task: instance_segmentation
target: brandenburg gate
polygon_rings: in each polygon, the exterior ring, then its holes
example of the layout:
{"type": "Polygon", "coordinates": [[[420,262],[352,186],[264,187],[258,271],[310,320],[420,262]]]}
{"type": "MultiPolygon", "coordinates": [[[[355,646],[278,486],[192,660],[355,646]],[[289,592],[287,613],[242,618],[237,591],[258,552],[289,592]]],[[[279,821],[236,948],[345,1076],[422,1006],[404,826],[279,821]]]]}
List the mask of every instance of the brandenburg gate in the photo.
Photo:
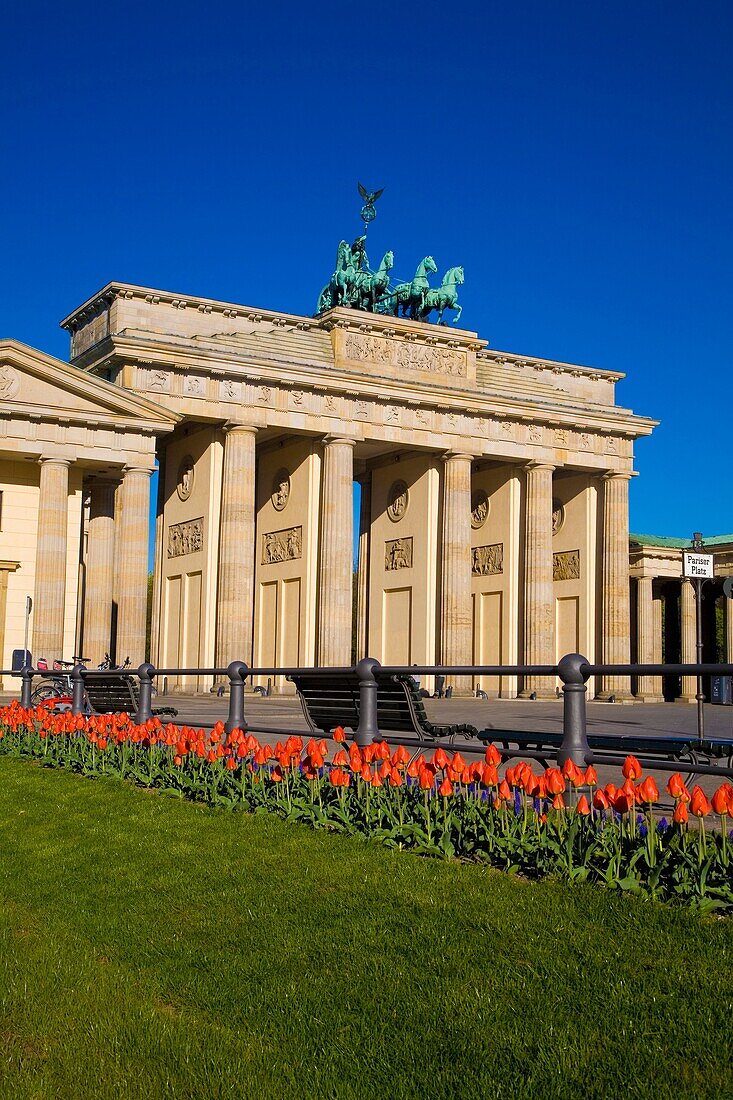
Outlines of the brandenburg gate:
{"type": "MultiPolygon", "coordinates": [[[[157,429],[158,488],[153,597],[151,660],[159,667],[224,666],[235,658],[256,665],[345,665],[367,653],[388,664],[553,663],[564,653],[578,650],[594,661],[626,662],[630,653],[628,493],[636,437],[649,435],[656,423],[614,403],[619,373],[494,350],[474,332],[389,313],[363,312],[330,298],[314,318],[111,282],[61,322],[71,335],[71,365],[165,411],[167,424],[157,429]],[[358,563],[354,592],[354,481],[359,482],[358,563]]],[[[515,680],[454,681],[455,692],[480,688],[506,698],[517,694],[515,680]]],[[[145,531],[139,523],[123,525],[124,552],[140,555],[145,531]]],[[[145,633],[138,624],[138,636],[124,640],[133,664],[144,659],[145,633]]],[[[95,570],[100,593],[86,589],[86,605],[109,596],[113,579],[95,570]]],[[[628,695],[628,681],[609,679],[597,686],[601,697],[628,695]]],[[[534,698],[555,690],[548,682],[528,678],[519,691],[534,698]]],[[[140,477],[135,514],[143,514],[150,480],[140,477]]],[[[178,685],[183,690],[209,687],[189,679],[178,685]]],[[[97,553],[92,526],[86,553],[97,553]]]]}

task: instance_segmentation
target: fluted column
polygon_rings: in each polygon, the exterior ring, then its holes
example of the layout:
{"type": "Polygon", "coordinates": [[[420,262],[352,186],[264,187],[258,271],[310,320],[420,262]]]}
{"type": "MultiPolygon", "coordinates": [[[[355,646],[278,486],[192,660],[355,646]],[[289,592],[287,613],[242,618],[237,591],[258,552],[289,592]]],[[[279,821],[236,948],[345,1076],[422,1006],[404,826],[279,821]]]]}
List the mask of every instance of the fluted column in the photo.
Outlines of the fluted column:
{"type": "Polygon", "coordinates": [[[248,425],[234,424],[227,427],[224,448],[219,544],[216,662],[217,667],[225,667],[234,660],[241,660],[251,666],[254,610],[255,536],[255,446],[257,429],[248,425]]]}
{"type": "MultiPolygon", "coordinates": [[[[526,471],[525,556],[524,614],[524,649],[523,664],[554,664],[556,660],[555,645],[555,618],[552,553],[552,478],[554,467],[550,464],[530,463],[526,471]]],[[[545,677],[526,676],[520,697],[555,698],[553,681],[545,677]]]]}
{"type": "MultiPolygon", "coordinates": [[[[602,664],[628,664],[630,660],[630,625],[628,487],[631,474],[614,472],[606,475],[604,485],[602,566],[602,637],[601,642],[602,664]]],[[[602,676],[599,698],[606,699],[613,697],[617,702],[631,700],[630,681],[628,677],[613,675],[602,676]]]]}
{"type": "Polygon", "coordinates": [[[121,495],[121,517],[118,552],[115,556],[119,571],[116,587],[117,595],[117,661],[122,662],[129,656],[132,665],[137,666],[145,660],[148,560],[150,485],[151,469],[139,467],[125,467],[119,491],[121,495]]]}
{"type": "MultiPolygon", "coordinates": [[[[441,663],[445,665],[469,665],[472,660],[471,548],[471,465],[473,458],[471,454],[455,453],[446,456],[444,462],[441,571],[441,619],[439,629],[441,648],[441,663]]],[[[455,676],[448,674],[447,685],[452,686],[455,694],[472,694],[472,676],[455,676]]]]}
{"type": "MultiPolygon", "coordinates": [[[[697,660],[696,651],[696,609],[695,592],[691,581],[682,578],[681,585],[680,613],[681,617],[681,663],[686,664],[695,664],[697,660]]],[[[676,702],[692,704],[696,703],[697,679],[693,676],[682,677],[681,694],[676,702]]]]}
{"type": "MultiPolygon", "coordinates": [[[[653,577],[638,577],[637,582],[637,621],[638,663],[655,663],[656,659],[655,631],[660,630],[660,645],[661,643],[661,617],[658,625],[656,621],[653,593],[653,577]]],[[[661,702],[662,698],[660,677],[639,676],[636,697],[644,702],[661,702]]]]}
{"type": "Polygon", "coordinates": [[[726,663],[733,664],[733,600],[726,598],[725,603],[726,629],[726,663]]]}
{"type": "Polygon", "coordinates": [[[318,597],[318,662],[320,666],[348,666],[351,662],[353,560],[353,452],[355,441],[341,437],[328,437],[324,440],[322,486],[318,597]]]}
{"type": "Polygon", "coordinates": [[[33,658],[45,657],[50,666],[52,661],[66,656],[63,652],[67,552],[69,459],[41,459],[34,599],[33,658]]]}
{"type": "Polygon", "coordinates": [[[99,664],[111,650],[111,635],[114,570],[114,485],[101,483],[91,486],[84,606],[84,649],[92,664],[99,664]]]}
{"type": "Polygon", "coordinates": [[[367,655],[369,602],[369,566],[371,515],[371,473],[366,473],[359,478],[361,493],[358,556],[357,589],[357,636],[356,657],[358,661],[367,655]]]}

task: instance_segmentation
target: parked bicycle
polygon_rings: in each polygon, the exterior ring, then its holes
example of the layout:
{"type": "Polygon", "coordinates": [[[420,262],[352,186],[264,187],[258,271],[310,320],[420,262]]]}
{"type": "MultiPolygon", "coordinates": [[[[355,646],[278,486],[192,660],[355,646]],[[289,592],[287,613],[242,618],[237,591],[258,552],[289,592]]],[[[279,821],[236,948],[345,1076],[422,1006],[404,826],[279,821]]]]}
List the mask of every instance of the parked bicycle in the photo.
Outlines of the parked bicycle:
{"type": "MultiPolygon", "coordinates": [[[[74,668],[79,665],[86,668],[90,658],[75,655],[70,661],[62,659],[55,660],[50,671],[45,658],[39,658],[37,665],[38,671],[44,674],[30,695],[33,705],[43,704],[56,711],[70,710],[72,704],[73,686],[71,674],[74,668]]],[[[99,671],[115,670],[120,671],[129,667],[130,661],[129,655],[122,665],[114,666],[110,656],[107,652],[104,659],[97,667],[99,671]]]]}

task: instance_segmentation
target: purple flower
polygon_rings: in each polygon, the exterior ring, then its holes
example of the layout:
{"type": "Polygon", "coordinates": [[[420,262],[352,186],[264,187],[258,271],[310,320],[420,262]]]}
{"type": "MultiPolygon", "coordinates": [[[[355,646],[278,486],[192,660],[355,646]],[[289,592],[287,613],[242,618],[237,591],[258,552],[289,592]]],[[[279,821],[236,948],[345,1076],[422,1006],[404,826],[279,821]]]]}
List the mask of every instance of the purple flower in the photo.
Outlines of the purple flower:
{"type": "Polygon", "coordinates": [[[639,825],[639,834],[642,839],[646,837],[648,832],[648,828],[646,824],[643,823],[639,825]]]}
{"type": "Polygon", "coordinates": [[[657,825],[657,831],[661,834],[665,832],[669,827],[669,823],[666,817],[662,817],[659,821],[657,825]]]}
{"type": "Polygon", "coordinates": [[[514,794],[514,811],[516,816],[520,816],[522,811],[522,802],[521,793],[519,789],[515,789],[514,794]]]}

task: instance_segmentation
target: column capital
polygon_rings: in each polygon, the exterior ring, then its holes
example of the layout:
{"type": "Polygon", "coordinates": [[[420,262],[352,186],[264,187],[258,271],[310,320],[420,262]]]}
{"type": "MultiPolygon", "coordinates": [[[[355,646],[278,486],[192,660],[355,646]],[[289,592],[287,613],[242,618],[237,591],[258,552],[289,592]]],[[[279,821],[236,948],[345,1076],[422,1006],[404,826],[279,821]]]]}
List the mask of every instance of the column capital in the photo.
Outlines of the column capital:
{"type": "Polygon", "coordinates": [[[223,426],[223,431],[228,434],[236,431],[237,432],[250,433],[255,436],[259,429],[257,426],[251,424],[233,421],[227,421],[223,426]]]}
{"type": "Polygon", "coordinates": [[[122,467],[123,478],[132,473],[142,474],[150,478],[155,471],[155,468],[146,467],[141,465],[129,464],[122,467]]]}
{"type": "Polygon", "coordinates": [[[607,481],[614,480],[619,481],[624,480],[629,481],[638,474],[634,471],[625,471],[607,470],[602,475],[602,480],[607,481]]]}
{"type": "Polygon", "coordinates": [[[74,459],[68,457],[56,456],[51,455],[47,456],[42,455],[38,460],[38,464],[42,466],[47,465],[53,465],[68,468],[72,465],[74,459]]]}
{"type": "Polygon", "coordinates": [[[464,459],[472,462],[476,457],[476,455],[470,452],[461,450],[452,449],[443,452],[442,456],[445,461],[452,459],[464,459]]]}
{"type": "Polygon", "coordinates": [[[524,464],[524,468],[529,471],[534,470],[548,470],[553,473],[557,467],[554,464],[547,462],[533,460],[524,464]]]}
{"type": "Polygon", "coordinates": [[[341,444],[355,447],[357,441],[352,437],[335,434],[329,434],[322,437],[322,444],[329,446],[333,444],[341,444]]]}

